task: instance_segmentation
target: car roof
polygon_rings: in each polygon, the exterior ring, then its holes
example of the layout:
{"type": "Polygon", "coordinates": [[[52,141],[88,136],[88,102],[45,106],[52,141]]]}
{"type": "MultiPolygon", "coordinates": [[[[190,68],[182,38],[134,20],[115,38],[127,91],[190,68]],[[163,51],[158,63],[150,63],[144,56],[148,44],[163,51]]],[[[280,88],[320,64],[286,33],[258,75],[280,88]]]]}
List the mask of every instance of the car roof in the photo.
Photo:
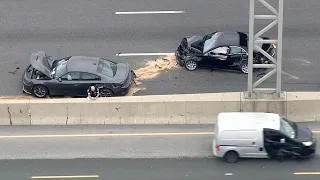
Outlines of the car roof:
{"type": "Polygon", "coordinates": [[[68,60],[67,65],[67,71],[70,72],[74,71],[83,72],[87,72],[93,74],[98,74],[97,71],[97,67],[100,58],[95,57],[77,56],[73,56],[68,60]]]}
{"type": "Polygon", "coordinates": [[[236,46],[240,46],[240,37],[238,32],[216,32],[218,37],[215,43],[215,47],[224,46],[232,46],[230,45],[236,46]]]}
{"type": "Polygon", "coordinates": [[[280,115],[278,114],[273,113],[253,112],[224,112],[226,113],[221,113],[218,115],[218,119],[217,123],[219,131],[220,132],[226,130],[243,130],[254,129],[261,130],[265,128],[277,130],[281,129],[280,128],[280,115]]]}

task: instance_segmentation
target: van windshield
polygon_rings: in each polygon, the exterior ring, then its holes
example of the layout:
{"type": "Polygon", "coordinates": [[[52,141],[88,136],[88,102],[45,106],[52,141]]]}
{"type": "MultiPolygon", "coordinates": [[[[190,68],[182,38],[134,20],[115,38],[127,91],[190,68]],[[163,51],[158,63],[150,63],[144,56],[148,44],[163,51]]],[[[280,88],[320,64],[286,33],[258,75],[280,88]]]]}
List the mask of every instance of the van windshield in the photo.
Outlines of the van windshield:
{"type": "Polygon", "coordinates": [[[284,118],[281,118],[280,121],[280,131],[289,137],[292,137],[290,138],[295,139],[296,137],[296,127],[295,123],[292,122],[284,118]]]}

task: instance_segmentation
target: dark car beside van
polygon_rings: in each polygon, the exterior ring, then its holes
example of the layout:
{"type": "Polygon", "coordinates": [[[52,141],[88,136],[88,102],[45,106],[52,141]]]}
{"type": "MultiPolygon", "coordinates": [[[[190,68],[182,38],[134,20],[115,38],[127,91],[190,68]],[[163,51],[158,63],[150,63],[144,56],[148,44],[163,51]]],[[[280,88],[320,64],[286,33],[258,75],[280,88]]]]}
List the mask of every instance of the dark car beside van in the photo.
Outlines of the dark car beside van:
{"type": "Polygon", "coordinates": [[[220,113],[215,128],[215,137],[213,141],[213,154],[217,157],[224,158],[225,161],[233,163],[238,161],[239,158],[274,158],[282,160],[285,158],[309,158],[314,156],[316,152],[317,141],[313,132],[308,128],[300,124],[298,124],[280,116],[280,115],[272,113],[231,112],[229,113],[220,113]]]}

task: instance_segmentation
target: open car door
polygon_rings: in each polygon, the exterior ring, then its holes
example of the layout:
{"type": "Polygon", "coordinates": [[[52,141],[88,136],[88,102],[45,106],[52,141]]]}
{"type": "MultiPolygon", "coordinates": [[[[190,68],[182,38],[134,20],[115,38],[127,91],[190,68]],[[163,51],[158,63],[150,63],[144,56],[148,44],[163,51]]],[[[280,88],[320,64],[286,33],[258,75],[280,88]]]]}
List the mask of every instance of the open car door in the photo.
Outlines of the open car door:
{"type": "Polygon", "coordinates": [[[270,158],[275,158],[281,160],[286,157],[298,158],[302,158],[301,151],[301,147],[297,146],[296,143],[291,141],[277,131],[270,129],[264,129],[264,146],[270,158]]]}

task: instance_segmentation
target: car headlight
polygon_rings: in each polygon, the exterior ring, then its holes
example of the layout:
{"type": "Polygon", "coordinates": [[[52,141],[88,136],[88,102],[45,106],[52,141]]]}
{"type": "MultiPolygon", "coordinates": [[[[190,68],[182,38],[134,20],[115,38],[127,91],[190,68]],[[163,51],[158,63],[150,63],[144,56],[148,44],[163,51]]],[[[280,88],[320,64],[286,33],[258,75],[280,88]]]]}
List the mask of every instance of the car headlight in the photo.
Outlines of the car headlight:
{"type": "Polygon", "coordinates": [[[312,144],[312,142],[310,141],[306,142],[302,142],[303,145],[306,146],[311,146],[312,144]]]}

